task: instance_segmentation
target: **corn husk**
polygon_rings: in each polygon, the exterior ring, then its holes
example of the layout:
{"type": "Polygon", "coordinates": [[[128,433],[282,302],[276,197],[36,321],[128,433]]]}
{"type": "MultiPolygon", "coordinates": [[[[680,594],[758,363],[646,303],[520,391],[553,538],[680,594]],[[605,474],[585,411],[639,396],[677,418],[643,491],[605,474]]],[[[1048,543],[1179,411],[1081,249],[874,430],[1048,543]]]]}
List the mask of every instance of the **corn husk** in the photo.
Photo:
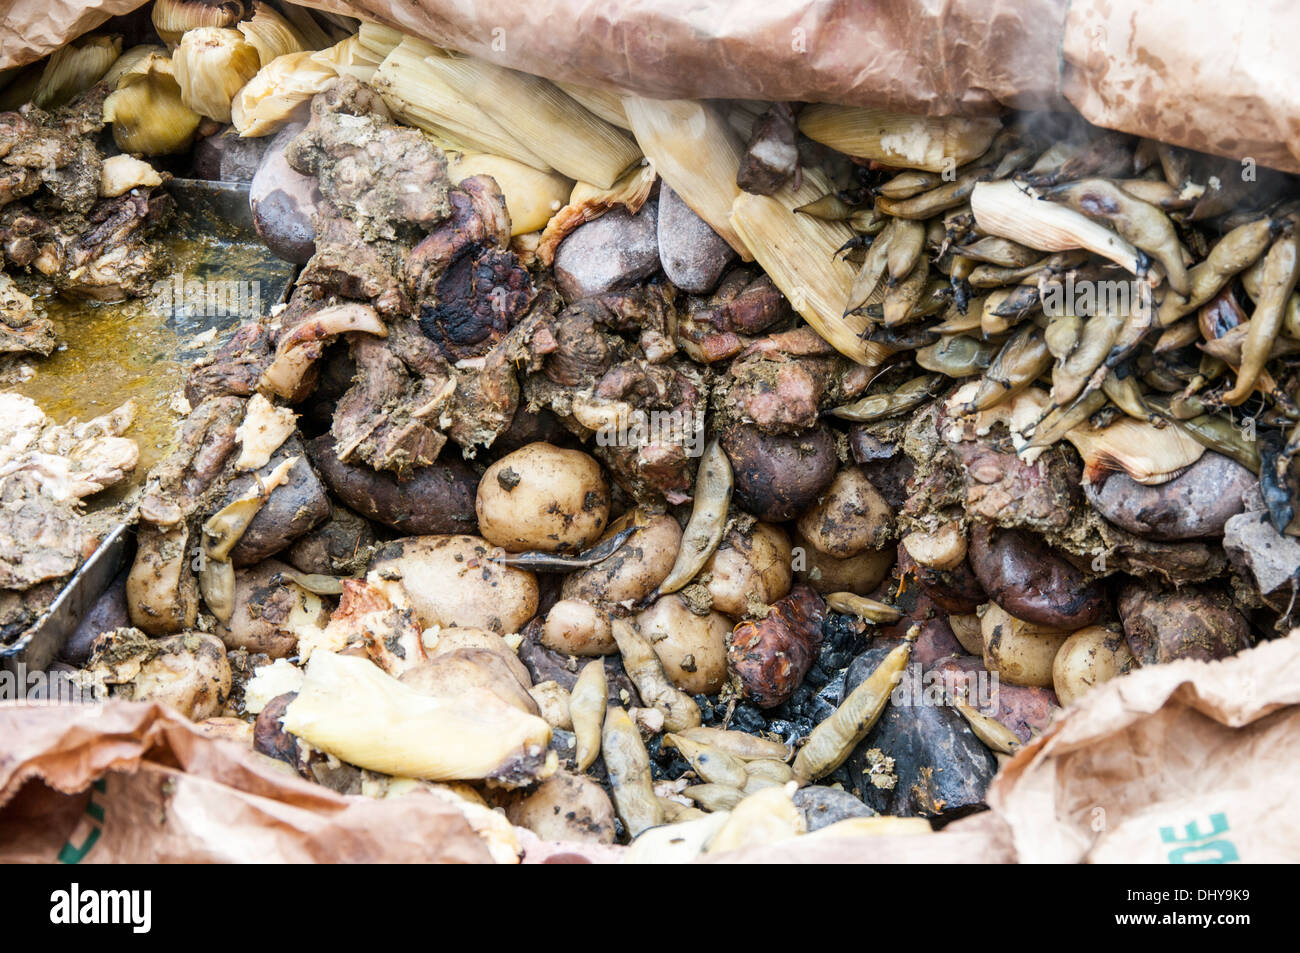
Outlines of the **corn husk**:
{"type": "Polygon", "coordinates": [[[161,56],[167,56],[167,49],[161,45],[151,44],[142,44],[130,48],[122,53],[100,80],[115,89],[123,76],[145,60],[151,54],[157,54],[161,56]]]}
{"type": "Polygon", "coordinates": [[[314,60],[310,52],[297,52],[278,57],[264,67],[239,91],[231,105],[232,122],[241,136],[247,138],[270,135],[286,125],[313,96],[322,91],[338,76],[332,68],[314,60]]]}
{"type": "Polygon", "coordinates": [[[174,49],[186,31],[203,27],[233,27],[245,15],[245,7],[241,0],[155,0],[151,15],[154,29],[169,49],[174,49]]]}
{"type": "MultiPolygon", "coordinates": [[[[397,118],[428,133],[447,147],[464,152],[480,152],[507,157],[544,171],[551,171],[551,167],[469,99],[447,84],[428,64],[427,59],[438,52],[432,45],[406,36],[385,57],[370,82],[397,118]]],[[[363,31],[360,42],[369,48],[363,31]]]]}
{"type": "Polygon", "coordinates": [[[590,183],[580,182],[575,184],[566,204],[548,221],[538,243],[535,253],[540,261],[549,268],[559,245],[571,232],[584,223],[599,217],[612,208],[623,207],[629,214],[636,215],[648,199],[656,179],[654,166],[648,163],[643,166],[631,169],[610,189],[600,189],[590,183]]]}
{"type": "Polygon", "coordinates": [[[357,35],[358,42],[365,49],[379,56],[382,60],[407,38],[399,31],[393,28],[370,22],[362,22],[357,35]]]}
{"type": "Polygon", "coordinates": [[[795,214],[793,210],[830,191],[830,183],[819,170],[805,170],[800,188],[788,185],[769,197],[741,192],[734,202],[730,222],[758,262],[796,310],[818,334],[843,355],[865,366],[876,367],[893,351],[884,345],[860,339],[868,321],[866,315],[841,313],[856,275],[856,267],[834,254],[854,234],[846,225],[795,214]]]}
{"type": "Polygon", "coordinates": [[[103,116],[104,122],[111,123],[114,140],[122,151],[138,155],[151,156],[174,154],[188,149],[202,118],[183,103],[179,86],[174,77],[172,59],[154,51],[134,65],[118,80],[117,89],[105,99],[103,116]]]}
{"type": "Polygon", "coordinates": [[[619,129],[599,118],[547,80],[466,57],[436,52],[426,60],[444,81],[474,102],[519,141],[525,143],[552,168],[573,180],[589,182],[601,188],[611,188],[621,175],[640,160],[641,152],[633,141],[619,129]]]}
{"type": "Polygon", "coordinates": [[[612,90],[584,85],[557,81],[555,85],[595,115],[607,122],[624,130],[632,131],[622,103],[622,94],[612,90]]]}
{"type": "Polygon", "coordinates": [[[88,36],[56,51],[47,60],[31,99],[34,104],[44,109],[54,109],[64,104],[99,81],[121,55],[122,47],[121,36],[88,36]]]}
{"type": "Polygon", "coordinates": [[[1050,252],[1086,249],[1111,260],[1135,274],[1138,270],[1139,253],[1135,247],[1110,229],[1065,206],[1040,200],[1032,189],[1026,189],[1012,181],[977,183],[971,195],[971,208],[980,231],[1008,239],[1028,247],[1050,252]]]}
{"type": "Polygon", "coordinates": [[[223,28],[201,28],[188,31],[184,34],[172,57],[175,77],[185,105],[201,115],[224,123],[231,122],[231,103],[235,95],[260,69],[260,61],[256,48],[245,40],[238,30],[223,28]]]}
{"type": "Polygon", "coordinates": [[[817,104],[806,107],[799,116],[798,124],[801,131],[810,138],[848,155],[878,161],[892,166],[938,172],[954,169],[982,155],[987,149],[1001,125],[997,119],[929,118],[874,108],[817,104]]]}
{"type": "Polygon", "coordinates": [[[1174,479],[1201,457],[1206,448],[1175,423],[1159,428],[1151,424],[1125,417],[1104,428],[1096,428],[1086,425],[1072,429],[1063,436],[1077,448],[1084,462],[1083,483],[1096,482],[1105,472],[1122,470],[1137,482],[1146,485],[1158,485],[1174,479]]]}
{"type": "Polygon", "coordinates": [[[539,230],[564,204],[574,183],[557,173],[540,171],[514,160],[494,155],[467,153],[456,157],[449,165],[448,173],[453,183],[458,184],[464,179],[476,175],[487,175],[493,178],[504,195],[511,222],[511,235],[515,236],[539,230]]]}
{"type": "Polygon", "coordinates": [[[342,37],[334,37],[331,30],[321,23],[311,10],[297,4],[282,1],[277,4],[280,11],[303,39],[309,49],[317,50],[323,49],[342,37]]]}
{"type": "Polygon", "coordinates": [[[545,721],[504,702],[488,689],[462,687],[453,697],[425,695],[390,677],[367,659],[319,651],[312,655],[302,687],[282,719],[286,729],[315,747],[359,767],[392,775],[433,780],[468,780],[495,777],[514,784],[526,783],[544,773],[545,755],[551,732],[545,721]]]}
{"type": "Polygon", "coordinates": [[[364,83],[369,83],[383,60],[383,56],[363,46],[358,36],[352,36],[328,48],[311,53],[311,57],[314,62],[328,66],[340,76],[349,75],[364,83]]]}
{"type": "Polygon", "coordinates": [[[278,12],[264,3],[255,3],[254,14],[250,19],[238,23],[237,28],[247,41],[257,50],[261,67],[265,67],[281,56],[312,49],[294,27],[278,12]]]}
{"type": "Polygon", "coordinates": [[[699,217],[707,223],[746,261],[754,258],[731,221],[732,207],[741,192],[735,182],[743,147],[716,105],[689,100],[656,100],[627,95],[624,99],[624,107],[638,144],[663,179],[699,217]]]}

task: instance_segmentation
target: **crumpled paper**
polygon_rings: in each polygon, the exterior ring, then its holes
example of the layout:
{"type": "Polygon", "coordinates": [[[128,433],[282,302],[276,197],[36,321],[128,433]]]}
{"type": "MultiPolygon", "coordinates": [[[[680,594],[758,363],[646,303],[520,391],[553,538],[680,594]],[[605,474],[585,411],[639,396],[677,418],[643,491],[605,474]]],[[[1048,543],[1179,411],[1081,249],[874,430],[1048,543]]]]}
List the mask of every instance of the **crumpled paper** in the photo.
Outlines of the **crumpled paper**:
{"type": "MultiPolygon", "coordinates": [[[[1300,819],[1288,804],[1300,776],[1300,637],[1300,632],[1214,663],[1187,661],[1149,667],[1096,687],[1001,769],[988,794],[991,811],[954,821],[935,834],[800,838],[699,858],[708,863],[1093,862],[1205,863],[1290,861],[1300,856],[1300,819]]],[[[0,862],[314,861],[321,862],[491,862],[486,846],[454,807],[419,793],[383,800],[339,795],[280,770],[278,765],[235,743],[210,737],[173,712],[152,704],[111,701],[100,707],[25,708],[13,702],[0,705],[0,862]]],[[[516,828],[526,863],[617,863],[622,848],[545,842],[516,828]]]]}
{"type": "MultiPolygon", "coordinates": [[[[1059,108],[1068,100],[1091,123],[1290,172],[1300,172],[1300,84],[1293,83],[1292,38],[1300,33],[1300,6],[1287,0],[1260,0],[1245,11],[1204,0],[751,0],[474,0],[311,0],[307,5],[381,22],[449,47],[549,78],[614,87],[655,97],[740,98],[876,105],[931,115],[992,113],[1003,107],[1059,108]]],[[[33,61],[115,14],[140,6],[145,0],[17,0],[0,24],[0,67],[33,61]]]]}

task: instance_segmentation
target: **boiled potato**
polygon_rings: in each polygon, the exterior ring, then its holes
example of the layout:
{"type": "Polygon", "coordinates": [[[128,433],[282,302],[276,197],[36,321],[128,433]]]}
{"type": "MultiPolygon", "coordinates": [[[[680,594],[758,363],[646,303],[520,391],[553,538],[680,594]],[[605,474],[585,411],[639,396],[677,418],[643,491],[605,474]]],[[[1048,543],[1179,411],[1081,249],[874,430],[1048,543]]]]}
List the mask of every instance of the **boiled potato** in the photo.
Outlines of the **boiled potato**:
{"type": "Polygon", "coordinates": [[[574,730],[569,707],[569,692],[552,679],[535,685],[529,691],[537,705],[541,715],[552,727],[568,731],[574,730]]]}
{"type": "Polygon", "coordinates": [[[514,824],[527,829],[546,841],[581,841],[610,844],[615,840],[614,808],[602,786],[588,778],[560,771],[539,785],[534,792],[509,805],[506,809],[507,818],[514,824]]]}
{"type": "Polygon", "coordinates": [[[543,442],[530,444],[501,458],[489,467],[479,482],[476,503],[480,534],[491,543],[513,551],[579,552],[594,542],[606,528],[611,496],[596,459],[580,451],[565,450],[543,442]]]}
{"type": "Polygon", "coordinates": [[[801,515],[797,522],[799,532],[819,552],[841,559],[852,557],[866,550],[877,550],[891,540],[893,512],[887,501],[855,465],[839,471],[820,501],[801,515]]]}
{"type": "Polygon", "coordinates": [[[491,560],[492,547],[482,538],[464,535],[410,537],[394,541],[380,548],[369,567],[382,578],[401,581],[421,627],[460,626],[483,629],[502,635],[518,632],[536,612],[538,601],[538,585],[534,573],[504,566],[491,560]]]}
{"type": "Polygon", "coordinates": [[[889,573],[895,562],[897,548],[889,545],[880,550],[867,550],[846,559],[838,559],[821,552],[796,533],[792,555],[792,561],[797,578],[823,594],[845,591],[864,596],[873,592],[889,573]]]}
{"type": "Polygon", "coordinates": [[[547,615],[540,634],[540,641],[545,647],[562,654],[582,657],[608,655],[613,653],[617,648],[606,613],[592,604],[576,599],[565,599],[556,603],[547,615]]]}
{"type": "Polygon", "coordinates": [[[421,637],[428,655],[434,656],[464,648],[486,649],[498,655],[525,688],[532,684],[527,668],[502,636],[482,629],[467,627],[450,627],[436,630],[426,630],[421,637]]]}
{"type": "Polygon", "coordinates": [[[229,620],[216,626],[215,633],[229,649],[244,649],[251,653],[264,653],[273,658],[285,658],[295,653],[300,633],[322,629],[329,620],[329,612],[320,597],[289,581],[272,583],[280,572],[291,571],[288,565],[269,559],[249,568],[235,571],[234,609],[229,620]]]}
{"type": "Polygon", "coordinates": [[[1014,617],[995,603],[990,602],[982,618],[983,654],[985,666],[991,672],[997,672],[1000,678],[1013,685],[1051,687],[1053,683],[1053,664],[1056,654],[1072,633],[1034,624],[1014,617]]]}
{"type": "Polygon", "coordinates": [[[650,515],[638,510],[632,510],[611,524],[602,541],[634,525],[641,528],[614,554],[591,567],[571,574],[563,583],[562,594],[565,599],[578,599],[593,603],[618,603],[639,601],[653,592],[667,576],[675,561],[682,536],[681,528],[674,518],[666,514],[650,515]]]}
{"type": "Polygon", "coordinates": [[[954,636],[963,649],[970,654],[979,656],[983,654],[983,642],[981,620],[977,614],[949,613],[947,617],[950,628],[954,636]]]}
{"type": "Polygon", "coordinates": [[[714,609],[737,620],[757,612],[788,594],[793,580],[792,553],[789,538],[780,527],[758,521],[747,533],[732,529],[703,568],[710,578],[707,587],[714,609]]]}
{"type": "Polygon", "coordinates": [[[1066,640],[1057,653],[1053,665],[1053,684],[1060,703],[1067,706],[1095,686],[1126,672],[1133,666],[1134,660],[1123,633],[1100,625],[1093,625],[1075,632],[1066,640]]]}
{"type": "Polygon", "coordinates": [[[123,627],[101,636],[85,672],[94,683],[108,687],[112,696],[134,701],[147,701],[169,706],[194,722],[219,716],[231,689],[232,675],[225,647],[215,636],[193,631],[152,640],[138,629],[123,627]]]}
{"type": "Polygon", "coordinates": [[[705,616],[695,615],[675,593],[660,598],[637,616],[636,621],[641,632],[649,638],[666,674],[674,686],[691,695],[700,694],[711,695],[720,690],[727,678],[727,640],[732,628],[731,620],[717,611],[711,611],[705,616]]]}
{"type": "Polygon", "coordinates": [[[539,715],[539,707],[525,684],[520,682],[503,659],[491,650],[477,648],[461,648],[431,656],[422,663],[403,672],[398,681],[424,695],[450,701],[469,696],[479,689],[489,692],[505,703],[527,714],[539,715]]]}

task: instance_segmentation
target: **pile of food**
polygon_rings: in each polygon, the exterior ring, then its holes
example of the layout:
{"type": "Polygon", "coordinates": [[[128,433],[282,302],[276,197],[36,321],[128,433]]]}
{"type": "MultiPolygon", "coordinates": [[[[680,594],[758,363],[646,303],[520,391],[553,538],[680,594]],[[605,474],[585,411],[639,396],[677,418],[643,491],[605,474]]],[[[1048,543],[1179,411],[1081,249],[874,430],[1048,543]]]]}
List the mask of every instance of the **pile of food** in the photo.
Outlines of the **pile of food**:
{"type": "MultiPolygon", "coordinates": [[[[248,181],[255,222],[269,249],[303,266],[289,302],[240,327],[188,376],[180,446],[151,472],[136,504],[138,554],[64,652],[83,680],[120,698],[166,702],[203,726],[335,791],[386,798],[421,791],[458,804],[503,860],[519,856],[512,823],[549,840],[630,843],[634,859],[678,859],[801,835],[927,831],[980,808],[998,765],[1098,683],[1174,659],[1221,659],[1291,630],[1300,571],[1297,497],[1300,204],[1290,177],[1044,113],[942,120],[836,105],[650,99],[521,75],[387,29],[282,4],[156,0],[154,44],[129,48],[71,102],[102,106],[68,139],[69,114],[28,107],[0,115],[0,230],[15,280],[35,269],[69,293],[127,292],[166,173],[248,181]],[[130,158],[135,183],[113,197],[76,185],[80,171],[130,158]],[[60,175],[13,157],[22,143],[72,149],[60,175]],[[86,146],[102,118],[106,159],[86,146]]],[[[64,485],[62,508],[127,465],[118,424],[94,423],[58,439],[92,441],[67,475],[0,453],[0,500],[17,521],[28,498],[64,485]]],[[[17,292],[0,283],[9,337],[42,341],[17,292]]],[[[88,38],[75,49],[116,50],[113,38],[88,38]]]]}

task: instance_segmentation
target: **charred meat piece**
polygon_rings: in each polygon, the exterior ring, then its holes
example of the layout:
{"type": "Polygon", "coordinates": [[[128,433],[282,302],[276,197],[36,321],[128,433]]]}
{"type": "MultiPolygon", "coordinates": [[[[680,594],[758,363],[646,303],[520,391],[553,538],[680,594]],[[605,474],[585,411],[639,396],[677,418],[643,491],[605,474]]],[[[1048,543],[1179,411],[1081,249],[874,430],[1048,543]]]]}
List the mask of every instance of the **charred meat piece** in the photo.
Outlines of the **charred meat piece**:
{"type": "Polygon", "coordinates": [[[763,333],[793,315],[781,293],[766,275],[755,276],[748,269],[735,269],[724,277],[717,291],[707,299],[693,298],[678,323],[676,338],[678,344],[696,361],[710,363],[734,357],[748,345],[751,336],[763,333]]]}
{"type": "Polygon", "coordinates": [[[535,292],[531,278],[513,253],[489,248],[474,255],[462,255],[437,280],[431,302],[421,303],[420,326],[425,335],[435,342],[444,356],[452,363],[485,355],[528,310],[535,292]]]}
{"type": "Polygon", "coordinates": [[[737,186],[747,192],[763,195],[771,195],[797,174],[799,158],[796,143],[795,117],[789,103],[775,103],[755,122],[737,174],[737,186]]]}
{"type": "Polygon", "coordinates": [[[94,205],[99,190],[101,159],[88,135],[93,131],[74,121],[70,130],[57,120],[39,109],[27,105],[21,112],[0,113],[0,206],[32,195],[44,185],[56,210],[84,214],[94,205]]]}
{"type": "Polygon", "coordinates": [[[36,313],[30,297],[18,290],[9,276],[0,271],[0,353],[35,353],[46,356],[53,350],[55,343],[53,324],[49,319],[36,313]]]}
{"type": "Polygon", "coordinates": [[[270,363],[274,353],[271,332],[262,323],[248,323],[237,328],[226,343],[192,370],[185,384],[185,397],[193,408],[209,397],[230,395],[242,397],[251,396],[255,391],[262,373],[270,363]]]}
{"type": "Polygon", "coordinates": [[[331,202],[321,201],[317,209],[315,253],[304,268],[298,279],[298,289],[309,289],[315,297],[324,298],[333,295],[347,299],[371,302],[377,311],[385,315],[406,314],[411,309],[401,281],[402,263],[411,248],[407,243],[382,239],[364,240],[360,227],[342,214],[331,202]]]}

